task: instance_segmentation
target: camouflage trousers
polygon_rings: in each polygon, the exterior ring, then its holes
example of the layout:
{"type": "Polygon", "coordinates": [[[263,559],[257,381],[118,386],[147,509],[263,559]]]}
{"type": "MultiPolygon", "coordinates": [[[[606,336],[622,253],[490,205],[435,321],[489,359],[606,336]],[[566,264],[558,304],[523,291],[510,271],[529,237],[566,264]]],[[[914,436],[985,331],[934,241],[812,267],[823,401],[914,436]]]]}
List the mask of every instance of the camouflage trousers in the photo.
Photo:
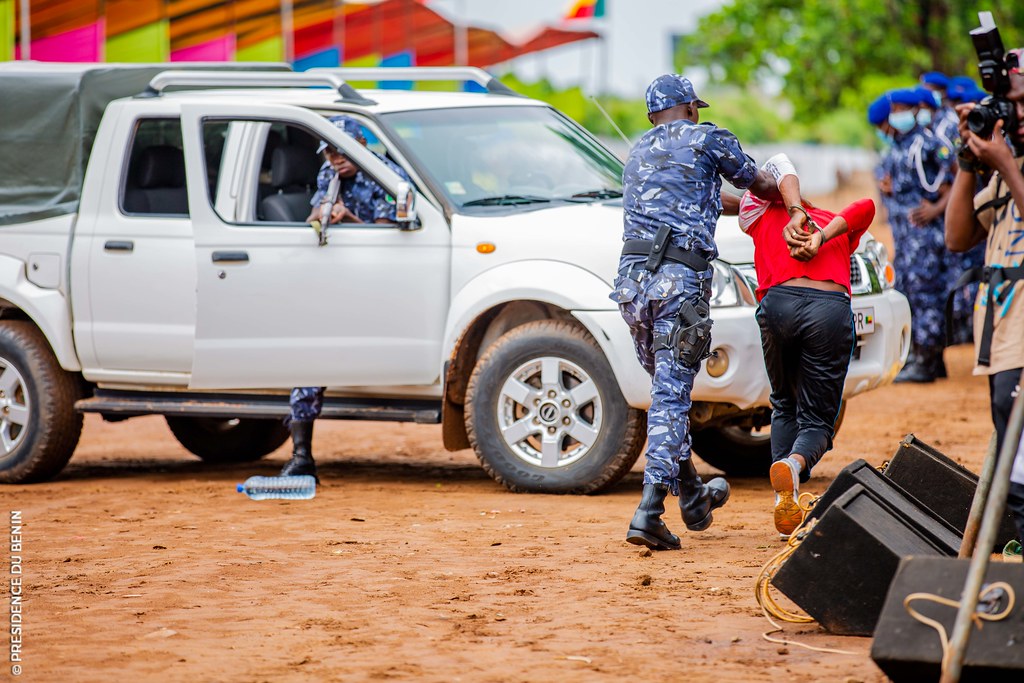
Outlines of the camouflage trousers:
{"type": "MultiPolygon", "coordinates": [[[[667,484],[673,495],[678,495],[679,463],[691,457],[691,442],[689,415],[693,383],[700,366],[681,362],[672,349],[654,349],[654,336],[670,333],[684,298],[695,305],[702,299],[706,302],[710,299],[712,270],[698,272],[679,264],[667,264],[653,274],[641,270],[637,280],[629,276],[630,268],[627,262],[620,270],[611,298],[619,304],[620,312],[630,329],[638,359],[646,371],[652,376],[651,405],[648,412],[648,437],[643,484],[667,484]]],[[[634,274],[640,266],[634,266],[634,274]]]]}
{"type": "Polygon", "coordinates": [[[907,210],[904,206],[903,211],[894,211],[890,218],[896,252],[893,263],[896,273],[896,289],[906,296],[910,305],[912,315],[911,326],[913,343],[919,347],[945,346],[944,310],[947,293],[959,274],[949,272],[950,257],[945,246],[943,220],[937,220],[923,226],[912,225],[907,218],[907,210]]]}
{"type": "Polygon", "coordinates": [[[295,421],[302,422],[315,420],[321,414],[325,387],[298,387],[293,389],[290,395],[290,414],[287,422],[295,421]]]}

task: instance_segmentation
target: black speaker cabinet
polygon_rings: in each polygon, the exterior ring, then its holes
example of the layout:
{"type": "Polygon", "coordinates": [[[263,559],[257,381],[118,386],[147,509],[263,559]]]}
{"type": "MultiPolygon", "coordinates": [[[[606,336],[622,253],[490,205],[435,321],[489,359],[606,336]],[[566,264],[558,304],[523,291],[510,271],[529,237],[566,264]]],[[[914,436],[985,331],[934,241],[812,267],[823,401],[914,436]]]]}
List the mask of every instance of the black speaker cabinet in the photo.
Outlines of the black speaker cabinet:
{"type": "Polygon", "coordinates": [[[867,636],[872,634],[882,609],[886,592],[902,557],[909,555],[944,556],[956,541],[955,535],[919,511],[914,504],[905,499],[891,507],[861,484],[853,484],[828,507],[803,541],[779,569],[771,584],[805,611],[828,631],[836,634],[867,636]],[[918,521],[923,520],[929,531],[924,533],[917,522],[909,520],[909,512],[916,512],[918,521]],[[941,546],[931,538],[944,536],[948,539],[941,546]]]}
{"type": "Polygon", "coordinates": [[[903,519],[924,535],[946,555],[954,556],[959,552],[961,538],[960,533],[948,523],[863,459],[852,462],[839,472],[829,487],[817,500],[807,517],[820,519],[834,502],[852,487],[859,484],[865,488],[866,492],[903,519]]]}
{"type": "MultiPolygon", "coordinates": [[[[930,593],[954,600],[960,600],[970,561],[951,558],[909,557],[903,559],[886,597],[871,649],[871,657],[887,676],[896,683],[939,680],[942,655],[940,639],[936,630],[914,619],[902,605],[906,595],[919,592],[930,593]]],[[[961,683],[1019,683],[1024,680],[1024,564],[994,562],[989,567],[982,586],[1003,580],[1012,586],[1016,598],[1014,608],[1004,620],[984,622],[982,628],[973,628],[962,668],[961,683]]],[[[943,624],[948,637],[952,637],[957,608],[916,599],[911,604],[916,611],[943,624]]],[[[979,609],[999,613],[1008,605],[1005,593],[990,605],[979,605],[979,609]]]]}
{"type": "MultiPolygon", "coordinates": [[[[886,476],[916,499],[963,534],[979,478],[972,472],[911,434],[902,440],[884,472],[886,476]]],[[[1016,530],[1011,512],[1007,511],[1001,522],[993,552],[999,552],[1008,540],[1016,538],[1016,530]]]]}

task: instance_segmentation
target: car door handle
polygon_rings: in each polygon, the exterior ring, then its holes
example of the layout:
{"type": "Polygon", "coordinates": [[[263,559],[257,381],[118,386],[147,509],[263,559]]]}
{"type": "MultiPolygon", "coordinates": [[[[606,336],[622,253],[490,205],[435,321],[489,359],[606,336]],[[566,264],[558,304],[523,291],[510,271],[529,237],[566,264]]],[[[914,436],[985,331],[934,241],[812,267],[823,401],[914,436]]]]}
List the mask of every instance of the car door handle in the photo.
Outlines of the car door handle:
{"type": "Polygon", "coordinates": [[[249,263],[249,258],[248,253],[244,251],[214,251],[212,254],[212,262],[217,263],[249,263]]]}
{"type": "Polygon", "coordinates": [[[134,249],[134,245],[133,241],[125,240],[107,240],[104,245],[104,250],[109,251],[126,252],[131,253],[134,249]]]}

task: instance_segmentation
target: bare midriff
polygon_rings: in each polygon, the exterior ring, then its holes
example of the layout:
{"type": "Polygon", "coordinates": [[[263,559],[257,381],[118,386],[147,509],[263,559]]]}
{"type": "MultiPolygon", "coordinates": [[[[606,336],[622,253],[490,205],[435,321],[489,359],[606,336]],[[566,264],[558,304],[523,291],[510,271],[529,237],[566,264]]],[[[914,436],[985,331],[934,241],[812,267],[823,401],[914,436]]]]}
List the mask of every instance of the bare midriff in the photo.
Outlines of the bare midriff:
{"type": "Polygon", "coordinates": [[[797,278],[792,278],[781,283],[776,286],[797,287],[809,288],[824,291],[840,292],[848,295],[847,289],[844,285],[831,281],[826,281],[816,280],[806,277],[799,277],[797,278]]]}

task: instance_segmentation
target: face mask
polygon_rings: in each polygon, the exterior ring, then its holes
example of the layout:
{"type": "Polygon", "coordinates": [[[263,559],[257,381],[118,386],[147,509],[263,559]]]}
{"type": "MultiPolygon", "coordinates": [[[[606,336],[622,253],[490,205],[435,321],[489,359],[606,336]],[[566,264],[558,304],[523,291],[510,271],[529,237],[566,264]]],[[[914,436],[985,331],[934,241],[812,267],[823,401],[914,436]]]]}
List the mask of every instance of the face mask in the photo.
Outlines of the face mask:
{"type": "Polygon", "coordinates": [[[921,109],[918,113],[916,119],[918,124],[925,127],[931,124],[932,120],[932,115],[930,110],[926,109],[921,109]]]}
{"type": "Polygon", "coordinates": [[[890,147],[893,141],[891,136],[881,130],[876,128],[875,132],[878,138],[885,147],[890,147]]]}
{"type": "Polygon", "coordinates": [[[935,102],[935,106],[939,109],[942,105],[942,97],[940,93],[936,91],[932,91],[932,95],[935,102]]]}
{"type": "Polygon", "coordinates": [[[888,121],[891,126],[901,133],[906,133],[913,129],[917,122],[914,112],[910,110],[894,112],[889,114],[888,121]]]}

